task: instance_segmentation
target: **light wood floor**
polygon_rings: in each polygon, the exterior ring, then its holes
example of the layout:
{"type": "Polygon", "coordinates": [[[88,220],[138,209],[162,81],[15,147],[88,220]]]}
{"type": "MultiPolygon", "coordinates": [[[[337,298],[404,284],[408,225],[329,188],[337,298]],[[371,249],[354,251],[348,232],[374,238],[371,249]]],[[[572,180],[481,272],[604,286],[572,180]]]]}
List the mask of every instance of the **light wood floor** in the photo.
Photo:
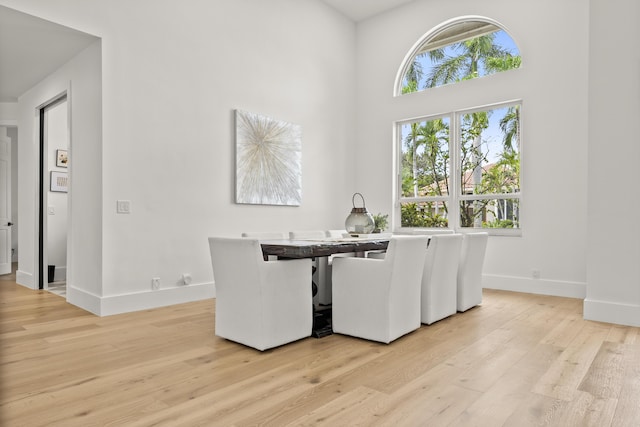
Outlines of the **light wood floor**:
{"type": "Polygon", "coordinates": [[[302,425],[475,426],[640,426],[640,329],[582,320],[581,300],[485,290],[483,305],[419,330],[387,346],[339,335],[318,339],[310,338],[262,353],[213,336],[215,302],[211,300],[122,315],[99,318],[66,303],[62,297],[43,291],[30,291],[7,279],[0,280],[1,396],[1,426],[156,426],[302,425]]]}

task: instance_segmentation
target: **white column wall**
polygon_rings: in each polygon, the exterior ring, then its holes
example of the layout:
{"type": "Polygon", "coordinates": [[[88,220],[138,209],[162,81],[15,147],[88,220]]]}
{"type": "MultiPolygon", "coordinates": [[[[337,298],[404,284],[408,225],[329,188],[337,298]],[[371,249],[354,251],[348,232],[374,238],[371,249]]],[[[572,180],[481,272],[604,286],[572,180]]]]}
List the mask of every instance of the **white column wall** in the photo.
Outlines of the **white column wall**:
{"type": "Polygon", "coordinates": [[[638,164],[640,160],[640,146],[635,126],[640,115],[640,51],[637,46],[640,35],[640,4],[635,0],[591,0],[589,83],[589,197],[588,234],[589,238],[587,266],[588,289],[584,307],[585,318],[640,327],[640,223],[637,218],[640,211],[640,200],[635,193],[638,182],[638,164]]]}
{"type": "Polygon", "coordinates": [[[358,157],[367,159],[358,164],[357,185],[372,205],[386,206],[386,213],[391,213],[393,200],[393,125],[395,121],[522,98],[522,234],[522,237],[490,237],[484,270],[484,286],[537,293],[584,297],[586,284],[587,128],[587,94],[588,4],[581,0],[515,2],[508,0],[461,0],[453,2],[446,0],[426,0],[412,2],[403,7],[361,23],[358,27],[358,157]],[[501,22],[517,44],[524,60],[521,69],[396,98],[393,94],[395,78],[403,59],[417,40],[434,27],[452,18],[470,15],[484,16],[501,22]],[[540,279],[533,279],[533,269],[540,271],[540,279]]]}

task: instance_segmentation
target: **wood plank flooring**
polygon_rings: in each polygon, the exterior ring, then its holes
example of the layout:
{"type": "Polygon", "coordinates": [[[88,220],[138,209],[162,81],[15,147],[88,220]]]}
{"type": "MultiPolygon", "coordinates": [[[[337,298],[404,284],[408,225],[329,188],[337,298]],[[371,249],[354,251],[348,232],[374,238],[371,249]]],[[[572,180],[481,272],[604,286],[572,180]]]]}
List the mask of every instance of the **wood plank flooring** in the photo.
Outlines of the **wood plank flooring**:
{"type": "Polygon", "coordinates": [[[214,336],[215,299],[147,311],[100,318],[67,304],[64,298],[44,291],[30,291],[0,276],[0,426],[325,426],[640,426],[640,329],[582,320],[582,300],[486,290],[483,305],[428,326],[386,345],[339,335],[318,339],[310,338],[263,353],[214,336]]]}

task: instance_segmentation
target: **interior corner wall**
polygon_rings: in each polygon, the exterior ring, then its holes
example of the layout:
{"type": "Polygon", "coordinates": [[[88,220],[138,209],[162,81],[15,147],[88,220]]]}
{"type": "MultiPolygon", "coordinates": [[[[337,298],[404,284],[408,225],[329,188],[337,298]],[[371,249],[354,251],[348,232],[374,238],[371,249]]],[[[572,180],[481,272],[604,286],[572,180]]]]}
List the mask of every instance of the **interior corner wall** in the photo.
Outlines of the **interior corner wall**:
{"type": "Polygon", "coordinates": [[[586,290],[587,194],[587,145],[588,3],[581,0],[514,2],[510,0],[461,0],[453,2],[446,0],[418,0],[358,24],[357,67],[357,121],[359,133],[357,143],[357,188],[367,196],[367,207],[393,215],[398,222],[399,207],[394,205],[394,167],[391,160],[394,155],[394,122],[511,100],[522,100],[522,168],[521,237],[490,237],[484,268],[483,286],[490,288],[584,298],[586,290]],[[491,18],[503,25],[519,47],[523,61],[520,69],[395,98],[393,94],[396,76],[405,57],[415,43],[432,28],[448,20],[469,15],[491,18]],[[540,271],[540,278],[533,278],[533,270],[540,271]]]}
{"type": "Polygon", "coordinates": [[[587,266],[588,287],[583,312],[586,319],[636,326],[640,325],[640,223],[637,219],[640,208],[640,199],[635,196],[638,180],[638,163],[640,159],[640,143],[633,127],[640,115],[640,51],[637,46],[640,35],[640,28],[637,24],[640,14],[640,4],[635,0],[590,0],[589,101],[589,153],[588,258],[587,266]]]}
{"type": "MultiPolygon", "coordinates": [[[[83,249],[83,242],[89,239],[92,276],[84,269],[82,296],[97,304],[93,311],[103,315],[179,303],[215,295],[207,238],[211,236],[239,236],[244,231],[281,231],[343,228],[355,188],[354,143],[356,138],[355,113],[355,24],[320,0],[218,1],[145,1],[127,2],[70,0],[65,2],[0,0],[2,4],[102,38],[102,143],[98,164],[77,162],[83,139],[72,133],[72,186],[76,185],[76,168],[94,168],[101,177],[97,191],[85,200],[72,196],[72,202],[98,208],[79,219],[73,210],[71,221],[100,222],[99,235],[73,233],[74,248],[83,249]],[[302,126],[302,205],[297,207],[235,204],[235,133],[234,112],[238,108],[302,126]],[[130,201],[130,214],[116,213],[117,200],[130,201]],[[192,284],[184,287],[180,280],[183,273],[192,274],[192,284]],[[150,279],[160,277],[160,289],[153,292],[150,279]]],[[[70,266],[83,255],[71,253],[70,266]]],[[[23,237],[33,247],[33,235],[23,237]]],[[[80,286],[77,275],[69,278],[80,286]]],[[[79,122],[74,109],[73,123],[79,122]]]]}
{"type": "Polygon", "coordinates": [[[98,40],[40,83],[23,94],[18,100],[20,141],[19,148],[18,206],[19,220],[19,253],[16,280],[20,284],[34,289],[38,288],[38,183],[39,153],[39,109],[65,92],[70,110],[70,165],[69,172],[70,184],[68,196],[71,200],[68,213],[70,219],[68,261],[70,268],[67,272],[67,300],[94,313],[99,311],[98,299],[101,292],[101,160],[100,155],[102,147],[101,120],[101,44],[98,40]]]}

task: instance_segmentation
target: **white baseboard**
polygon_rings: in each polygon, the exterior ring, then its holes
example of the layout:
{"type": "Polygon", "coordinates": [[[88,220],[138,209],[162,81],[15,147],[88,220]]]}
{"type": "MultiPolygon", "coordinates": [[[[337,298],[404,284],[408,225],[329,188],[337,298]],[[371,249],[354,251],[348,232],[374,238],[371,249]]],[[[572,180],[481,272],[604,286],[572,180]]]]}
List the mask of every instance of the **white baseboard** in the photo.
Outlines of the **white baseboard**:
{"type": "Polygon", "coordinates": [[[565,297],[584,299],[586,296],[586,283],[528,278],[512,276],[490,275],[483,275],[483,288],[529,293],[565,297]]]}
{"type": "Polygon", "coordinates": [[[67,283],[66,288],[66,298],[67,302],[92,313],[99,316],[101,315],[101,297],[99,296],[74,287],[67,283]]]}
{"type": "Polygon", "coordinates": [[[583,306],[583,315],[585,319],[595,321],[618,324],[628,326],[640,327],[640,305],[635,305],[604,301],[598,301],[590,299],[585,299],[583,306]]]}
{"type": "Polygon", "coordinates": [[[34,283],[34,278],[32,274],[17,269],[16,274],[16,283],[31,289],[36,289],[34,283]]]}
{"type": "Polygon", "coordinates": [[[214,283],[204,283],[148,291],[142,292],[109,296],[99,296],[67,285],[67,301],[72,304],[99,316],[106,316],[150,309],[207,299],[215,297],[214,283]]]}

